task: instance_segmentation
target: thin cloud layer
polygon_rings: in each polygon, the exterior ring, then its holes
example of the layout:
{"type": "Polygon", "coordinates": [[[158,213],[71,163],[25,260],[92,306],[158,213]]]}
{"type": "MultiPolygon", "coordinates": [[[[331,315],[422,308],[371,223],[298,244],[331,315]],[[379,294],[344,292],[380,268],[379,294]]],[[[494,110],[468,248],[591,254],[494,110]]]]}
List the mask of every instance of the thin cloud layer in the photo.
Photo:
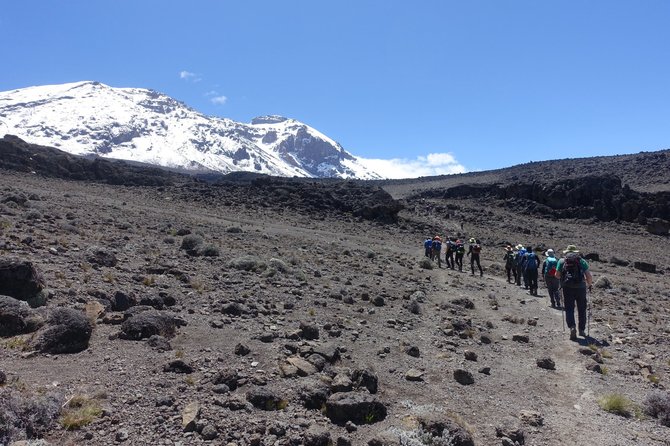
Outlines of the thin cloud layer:
{"type": "Polygon", "coordinates": [[[210,98],[210,102],[216,105],[222,105],[226,103],[227,101],[227,97],[225,96],[216,96],[210,98]]]}
{"type": "Polygon", "coordinates": [[[430,176],[462,173],[466,172],[466,168],[456,160],[454,156],[450,153],[432,153],[425,156],[419,156],[414,159],[395,158],[393,159],[369,159],[359,158],[360,162],[370,169],[376,172],[385,178],[391,179],[414,178],[425,176],[430,176]]]}
{"type": "Polygon", "coordinates": [[[182,70],[179,74],[180,79],[187,81],[195,82],[199,82],[201,80],[196,73],[190,72],[186,70],[182,70]]]}

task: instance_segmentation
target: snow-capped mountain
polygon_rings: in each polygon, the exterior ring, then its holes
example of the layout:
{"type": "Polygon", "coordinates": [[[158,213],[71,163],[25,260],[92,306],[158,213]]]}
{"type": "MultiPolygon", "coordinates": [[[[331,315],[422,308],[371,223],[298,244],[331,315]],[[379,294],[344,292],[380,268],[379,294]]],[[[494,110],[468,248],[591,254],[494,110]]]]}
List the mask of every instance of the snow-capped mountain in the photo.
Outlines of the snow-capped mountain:
{"type": "Polygon", "coordinates": [[[230,119],[206,116],[178,101],[155,91],[136,88],[115,88],[96,82],[78,82],[59,85],[40,86],[0,92],[0,135],[13,134],[31,143],[55,147],[72,154],[85,155],[93,154],[105,157],[135,161],[191,171],[215,171],[225,173],[233,171],[250,171],[282,176],[323,177],[373,179],[382,177],[366,167],[336,142],[313,128],[298,121],[278,116],[265,116],[256,118],[249,124],[236,122],[230,119]]]}

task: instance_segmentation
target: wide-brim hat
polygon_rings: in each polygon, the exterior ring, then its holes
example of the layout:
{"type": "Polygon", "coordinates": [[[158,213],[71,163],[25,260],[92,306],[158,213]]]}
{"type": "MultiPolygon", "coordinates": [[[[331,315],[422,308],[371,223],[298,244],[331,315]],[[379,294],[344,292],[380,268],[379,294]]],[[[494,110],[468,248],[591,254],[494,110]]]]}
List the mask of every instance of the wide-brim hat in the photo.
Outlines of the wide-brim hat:
{"type": "Polygon", "coordinates": [[[563,253],[579,253],[579,251],[576,246],[577,245],[568,245],[564,251],[563,249],[563,253]]]}
{"type": "Polygon", "coordinates": [[[476,243],[476,239],[474,238],[470,238],[468,242],[471,243],[476,243]]]}
{"type": "Polygon", "coordinates": [[[523,245],[519,244],[517,246],[516,244],[516,249],[519,250],[523,249],[524,248],[523,245]]]}
{"type": "Polygon", "coordinates": [[[549,257],[553,257],[555,254],[554,250],[552,249],[548,249],[545,254],[545,255],[549,257]]]}

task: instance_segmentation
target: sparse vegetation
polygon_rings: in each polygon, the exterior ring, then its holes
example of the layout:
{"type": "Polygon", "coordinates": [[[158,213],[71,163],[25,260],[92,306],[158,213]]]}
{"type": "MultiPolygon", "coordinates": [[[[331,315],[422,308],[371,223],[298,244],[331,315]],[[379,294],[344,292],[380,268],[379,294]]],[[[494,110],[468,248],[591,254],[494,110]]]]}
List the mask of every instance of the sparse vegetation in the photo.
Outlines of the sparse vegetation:
{"type": "Polygon", "coordinates": [[[38,438],[51,429],[56,419],[61,412],[62,397],[55,393],[46,393],[39,395],[31,394],[14,386],[0,388],[0,444],[9,444],[14,440],[38,438]]]}
{"type": "Polygon", "coordinates": [[[655,391],[646,396],[642,406],[645,414],[658,419],[660,423],[670,428],[670,392],[655,391]]]}
{"type": "Polygon", "coordinates": [[[619,394],[609,394],[600,398],[598,402],[599,406],[604,410],[611,413],[625,417],[630,417],[636,414],[638,410],[632,401],[623,395],[619,394]]]}
{"type": "Polygon", "coordinates": [[[59,423],[67,430],[77,430],[92,423],[97,418],[101,416],[103,411],[99,401],[95,398],[84,395],[75,395],[68,400],[64,406],[64,410],[59,423]]]}

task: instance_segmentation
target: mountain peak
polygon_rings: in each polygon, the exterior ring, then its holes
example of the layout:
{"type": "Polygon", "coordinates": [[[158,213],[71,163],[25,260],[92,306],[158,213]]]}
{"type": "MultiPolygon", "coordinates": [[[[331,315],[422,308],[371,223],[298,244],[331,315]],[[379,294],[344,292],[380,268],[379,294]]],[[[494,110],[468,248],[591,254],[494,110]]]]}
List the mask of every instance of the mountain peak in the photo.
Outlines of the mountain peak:
{"type": "Polygon", "coordinates": [[[224,173],[243,171],[282,176],[376,179],[382,177],[370,170],[333,140],[305,124],[279,115],[267,115],[254,118],[250,125],[223,118],[207,116],[164,94],[149,89],[112,87],[96,81],[83,81],[67,84],[32,87],[0,93],[0,134],[14,134],[30,143],[54,147],[73,154],[82,155],[94,154],[104,157],[135,161],[190,171],[208,171],[224,173]]]}
{"type": "Polygon", "coordinates": [[[266,116],[261,116],[253,118],[251,122],[252,125],[267,124],[275,124],[284,122],[290,119],[279,115],[264,115],[266,116]]]}

